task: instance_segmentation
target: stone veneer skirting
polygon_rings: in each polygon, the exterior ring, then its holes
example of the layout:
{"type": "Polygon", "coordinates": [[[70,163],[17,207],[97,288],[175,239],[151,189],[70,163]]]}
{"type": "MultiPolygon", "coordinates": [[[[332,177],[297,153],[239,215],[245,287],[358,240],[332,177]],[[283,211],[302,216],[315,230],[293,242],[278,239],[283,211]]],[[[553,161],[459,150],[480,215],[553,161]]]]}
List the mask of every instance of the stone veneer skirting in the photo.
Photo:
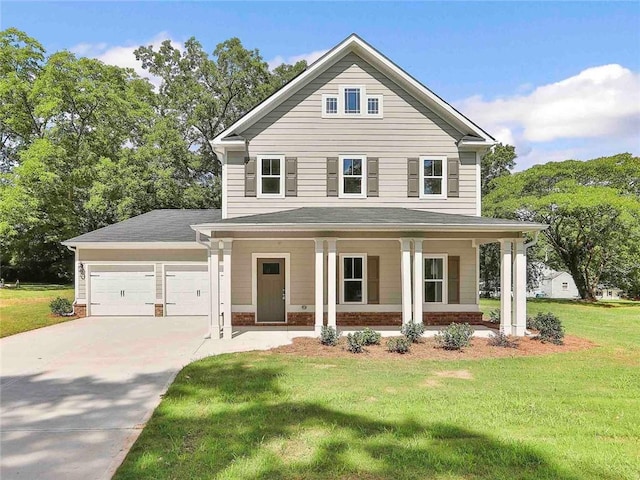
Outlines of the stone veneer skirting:
{"type": "Polygon", "coordinates": [[[163,304],[155,304],[155,309],[154,313],[155,317],[162,317],[163,315],[163,304]]]}
{"type": "MultiPolygon", "coordinates": [[[[402,312],[336,312],[336,321],[338,326],[369,326],[373,327],[392,326],[402,326],[402,312]]],[[[314,312],[289,312],[287,316],[289,320],[285,323],[255,323],[255,313],[249,312],[233,312],[232,317],[232,326],[314,326],[314,312]]],[[[439,326],[454,323],[468,323],[474,325],[485,325],[495,327],[495,325],[482,321],[482,312],[423,312],[423,321],[425,325],[439,326]]],[[[324,322],[326,325],[326,313],[324,322]]]]}
{"type": "Polygon", "coordinates": [[[76,316],[82,318],[82,317],[86,317],[87,310],[87,306],[84,304],[75,304],[73,305],[74,309],[74,312],[76,316]]]}

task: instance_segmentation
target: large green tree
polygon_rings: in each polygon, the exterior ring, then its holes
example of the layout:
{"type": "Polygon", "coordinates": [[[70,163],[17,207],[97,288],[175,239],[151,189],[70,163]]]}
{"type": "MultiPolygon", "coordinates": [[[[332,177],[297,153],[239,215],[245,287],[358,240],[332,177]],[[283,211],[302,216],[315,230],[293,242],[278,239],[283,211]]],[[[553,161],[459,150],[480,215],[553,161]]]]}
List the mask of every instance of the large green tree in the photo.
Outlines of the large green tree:
{"type": "Polygon", "coordinates": [[[541,222],[550,226],[543,233],[544,241],[552,253],[549,262],[553,267],[567,269],[572,275],[581,297],[587,300],[594,300],[598,285],[604,281],[616,282],[632,285],[638,283],[638,244],[640,240],[640,159],[628,153],[587,161],[574,161],[556,162],[535,166],[525,171],[498,179],[494,183],[495,187],[485,199],[485,205],[491,215],[541,222]]]}

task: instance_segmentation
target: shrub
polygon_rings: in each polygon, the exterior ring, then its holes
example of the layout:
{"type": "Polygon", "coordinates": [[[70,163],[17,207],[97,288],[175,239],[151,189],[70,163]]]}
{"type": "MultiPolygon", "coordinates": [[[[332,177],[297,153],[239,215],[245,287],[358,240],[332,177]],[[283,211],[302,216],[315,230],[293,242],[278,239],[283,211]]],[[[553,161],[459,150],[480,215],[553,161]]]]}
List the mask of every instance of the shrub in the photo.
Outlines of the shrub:
{"type": "Polygon", "coordinates": [[[403,354],[409,352],[410,342],[404,337],[392,337],[388,339],[386,346],[388,351],[394,353],[398,353],[403,354]]]}
{"type": "Polygon", "coordinates": [[[501,317],[500,310],[496,309],[489,312],[489,321],[490,323],[499,324],[501,320],[501,317]]]}
{"type": "Polygon", "coordinates": [[[367,327],[362,332],[362,336],[364,345],[379,345],[381,341],[381,334],[377,332],[372,329],[367,327]]]}
{"type": "Polygon", "coordinates": [[[564,328],[561,321],[557,316],[550,312],[546,313],[539,312],[535,318],[535,322],[539,334],[535,337],[544,343],[549,342],[558,345],[562,345],[564,336],[564,328]]]}
{"type": "Polygon", "coordinates": [[[526,328],[530,330],[538,330],[538,328],[537,323],[535,318],[530,316],[527,316],[526,321],[526,328]]]}
{"type": "Polygon", "coordinates": [[[401,329],[401,333],[412,343],[416,343],[420,339],[424,333],[425,329],[423,322],[415,322],[411,321],[403,325],[401,329]]]}
{"type": "Polygon", "coordinates": [[[72,313],[73,310],[71,301],[62,297],[58,297],[51,301],[50,306],[51,313],[60,316],[66,315],[72,313]]]}
{"type": "Polygon", "coordinates": [[[492,346],[502,347],[507,348],[518,348],[519,346],[518,340],[511,337],[507,335],[502,332],[498,332],[496,333],[492,333],[488,340],[488,344],[492,346]]]}
{"type": "Polygon", "coordinates": [[[466,323],[462,324],[453,323],[440,331],[435,338],[438,346],[447,350],[459,350],[470,345],[470,341],[474,331],[470,325],[466,323]]]}
{"type": "Polygon", "coordinates": [[[330,326],[322,326],[321,331],[320,337],[320,341],[323,345],[332,346],[337,345],[340,335],[340,333],[336,331],[337,330],[330,326]]]}
{"type": "Polygon", "coordinates": [[[364,347],[365,343],[363,332],[359,331],[347,334],[347,348],[349,352],[356,353],[361,353],[364,351],[364,347]]]}

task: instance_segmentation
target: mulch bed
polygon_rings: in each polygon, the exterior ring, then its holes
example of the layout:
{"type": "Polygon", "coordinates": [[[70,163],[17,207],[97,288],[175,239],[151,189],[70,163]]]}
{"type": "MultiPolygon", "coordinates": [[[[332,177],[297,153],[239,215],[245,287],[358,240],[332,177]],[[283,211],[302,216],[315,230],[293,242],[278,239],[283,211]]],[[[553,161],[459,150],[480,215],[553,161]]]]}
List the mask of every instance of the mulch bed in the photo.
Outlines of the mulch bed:
{"type": "Polygon", "coordinates": [[[332,358],[352,358],[383,359],[387,360],[396,359],[460,360],[511,357],[535,356],[584,350],[597,345],[589,340],[573,336],[565,336],[564,345],[556,345],[549,343],[543,343],[530,337],[524,337],[519,340],[519,348],[509,348],[490,346],[487,338],[473,338],[471,346],[459,351],[451,351],[437,348],[434,338],[426,338],[417,343],[411,345],[409,353],[403,354],[391,353],[386,350],[387,338],[383,338],[380,345],[365,346],[366,351],[359,354],[353,354],[346,349],[346,340],[342,338],[337,346],[331,347],[322,345],[317,338],[302,337],[294,338],[292,344],[271,349],[269,353],[307,357],[332,358]]]}

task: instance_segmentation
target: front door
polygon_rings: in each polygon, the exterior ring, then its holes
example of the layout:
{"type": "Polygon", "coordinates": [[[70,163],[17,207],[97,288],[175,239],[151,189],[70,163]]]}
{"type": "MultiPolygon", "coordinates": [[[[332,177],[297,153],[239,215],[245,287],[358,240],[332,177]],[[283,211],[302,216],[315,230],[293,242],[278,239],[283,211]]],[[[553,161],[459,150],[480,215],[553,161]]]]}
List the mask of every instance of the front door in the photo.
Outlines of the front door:
{"type": "Polygon", "coordinates": [[[265,258],[263,259],[257,259],[257,322],[275,322],[282,323],[286,322],[285,300],[286,296],[285,287],[285,258],[265,258]]]}

